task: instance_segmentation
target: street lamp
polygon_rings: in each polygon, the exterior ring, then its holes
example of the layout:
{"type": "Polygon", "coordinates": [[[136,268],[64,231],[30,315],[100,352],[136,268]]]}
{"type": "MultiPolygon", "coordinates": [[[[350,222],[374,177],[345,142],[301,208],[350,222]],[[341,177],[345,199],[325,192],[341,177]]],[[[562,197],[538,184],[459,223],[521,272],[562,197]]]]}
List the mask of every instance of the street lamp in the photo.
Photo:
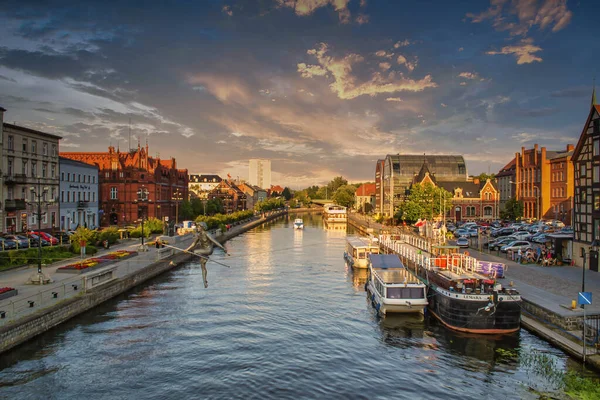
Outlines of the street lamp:
{"type": "Polygon", "coordinates": [[[176,222],[175,220],[176,226],[178,223],[178,207],[179,201],[183,200],[183,195],[180,190],[179,188],[174,192],[173,193],[172,200],[175,201],[176,209],[176,222]]]}
{"type": "Polygon", "coordinates": [[[37,273],[34,273],[29,279],[29,283],[36,284],[43,284],[52,282],[51,278],[45,275],[42,271],[42,242],[41,231],[42,209],[42,201],[46,196],[49,191],[48,187],[41,188],[41,179],[37,177],[37,191],[35,186],[30,187],[32,201],[29,205],[37,206],[37,210],[33,214],[37,216],[38,224],[38,264],[37,273]]]}
{"type": "MultiPolygon", "coordinates": [[[[146,203],[149,201],[148,196],[148,189],[144,187],[146,186],[141,185],[143,186],[139,189],[137,193],[138,197],[137,202],[141,202],[146,203]]],[[[139,206],[138,210],[141,215],[141,250],[145,252],[144,241],[144,208],[139,206]]]]}

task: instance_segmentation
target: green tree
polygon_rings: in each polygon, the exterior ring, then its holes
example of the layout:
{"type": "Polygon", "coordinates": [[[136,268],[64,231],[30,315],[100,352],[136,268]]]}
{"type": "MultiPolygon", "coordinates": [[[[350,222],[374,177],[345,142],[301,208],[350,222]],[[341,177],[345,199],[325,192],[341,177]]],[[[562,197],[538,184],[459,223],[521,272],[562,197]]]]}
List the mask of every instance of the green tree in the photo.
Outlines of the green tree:
{"type": "Polygon", "coordinates": [[[206,202],[206,215],[211,215],[220,214],[224,213],[224,208],[221,199],[217,198],[213,198],[215,199],[211,199],[206,202]]]}
{"type": "Polygon", "coordinates": [[[190,201],[193,212],[193,217],[192,219],[200,215],[204,215],[204,204],[202,200],[198,198],[195,198],[190,201]]]}
{"type": "Polygon", "coordinates": [[[493,181],[495,180],[495,174],[492,174],[482,173],[476,176],[474,176],[472,177],[480,180],[480,182],[486,182],[487,179],[489,179],[493,181]]]}
{"type": "Polygon", "coordinates": [[[317,192],[319,189],[319,187],[315,185],[311,186],[310,186],[304,190],[309,198],[313,198],[313,199],[317,198],[316,196],[317,192]]]}
{"type": "Polygon", "coordinates": [[[342,185],[337,189],[333,195],[333,199],[336,204],[346,207],[351,207],[354,203],[355,196],[354,195],[356,188],[354,185],[342,185]]]}
{"type": "Polygon", "coordinates": [[[327,186],[329,197],[333,196],[333,195],[338,189],[339,188],[343,186],[348,185],[348,181],[341,176],[338,176],[333,179],[327,186]]]}
{"type": "Polygon", "coordinates": [[[306,190],[302,190],[300,191],[296,191],[294,194],[294,199],[298,202],[304,204],[302,205],[306,205],[308,204],[310,200],[306,190]]]}
{"type": "Polygon", "coordinates": [[[285,187],[282,193],[282,196],[286,199],[284,200],[288,201],[292,198],[292,194],[289,188],[287,187],[285,187]]]}
{"type": "Polygon", "coordinates": [[[419,219],[426,219],[430,220],[442,214],[445,205],[446,211],[450,209],[452,205],[452,194],[443,188],[435,186],[429,183],[423,185],[417,184],[412,186],[406,201],[400,205],[395,217],[399,221],[404,220],[408,222],[413,222],[419,219]]]}
{"type": "Polygon", "coordinates": [[[180,203],[178,213],[179,211],[179,219],[180,221],[193,219],[192,218],[194,217],[194,212],[192,206],[190,202],[186,200],[185,200],[180,203]]]}
{"type": "Polygon", "coordinates": [[[522,201],[517,200],[513,197],[506,202],[504,208],[500,214],[502,219],[516,220],[522,217],[523,215],[524,206],[522,201]]]}
{"type": "Polygon", "coordinates": [[[327,186],[322,186],[324,187],[320,187],[312,198],[315,199],[330,199],[332,195],[332,192],[329,192],[327,186]]]}

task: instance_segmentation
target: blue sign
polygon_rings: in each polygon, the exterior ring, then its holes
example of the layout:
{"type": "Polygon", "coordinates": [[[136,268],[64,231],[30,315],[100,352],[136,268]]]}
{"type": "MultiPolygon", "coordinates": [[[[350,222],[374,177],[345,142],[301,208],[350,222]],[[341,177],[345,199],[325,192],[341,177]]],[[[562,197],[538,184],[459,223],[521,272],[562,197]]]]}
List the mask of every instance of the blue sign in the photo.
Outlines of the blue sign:
{"type": "Polygon", "coordinates": [[[579,292],[578,295],[578,305],[591,305],[592,303],[592,292],[579,292]]]}

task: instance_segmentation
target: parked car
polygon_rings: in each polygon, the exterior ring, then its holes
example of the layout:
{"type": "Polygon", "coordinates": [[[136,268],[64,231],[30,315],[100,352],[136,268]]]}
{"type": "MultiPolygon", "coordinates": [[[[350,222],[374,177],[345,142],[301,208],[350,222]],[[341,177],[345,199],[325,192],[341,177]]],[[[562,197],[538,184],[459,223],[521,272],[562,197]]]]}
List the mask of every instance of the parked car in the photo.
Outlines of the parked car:
{"type": "Polygon", "coordinates": [[[461,228],[454,230],[454,236],[458,238],[459,237],[463,237],[463,236],[467,237],[470,236],[470,233],[468,229],[461,228]]]}
{"type": "Polygon", "coordinates": [[[526,241],[514,241],[510,243],[501,247],[500,251],[505,253],[509,251],[509,250],[514,251],[518,251],[519,249],[524,250],[532,246],[530,242],[526,241]]]}
{"type": "Polygon", "coordinates": [[[463,247],[468,248],[469,246],[469,242],[468,238],[464,237],[461,237],[457,239],[456,244],[459,247],[463,247]]]}
{"type": "Polygon", "coordinates": [[[478,237],[479,232],[477,228],[469,228],[468,230],[470,238],[471,237],[478,237]]]}
{"type": "Polygon", "coordinates": [[[18,235],[5,235],[4,238],[11,240],[15,242],[19,249],[25,248],[29,248],[30,244],[29,240],[26,236],[18,235]]]}
{"type": "Polygon", "coordinates": [[[546,234],[542,233],[534,238],[532,241],[536,243],[543,244],[549,241],[549,239],[546,234]]]}
{"type": "Polygon", "coordinates": [[[510,243],[516,240],[515,238],[511,237],[502,237],[492,242],[490,242],[488,246],[490,250],[497,250],[501,247],[510,243]]]}
{"type": "Polygon", "coordinates": [[[453,232],[457,229],[455,225],[451,223],[450,223],[446,225],[447,231],[452,232],[453,232]]]}
{"type": "Polygon", "coordinates": [[[526,231],[518,231],[509,236],[513,237],[518,240],[527,240],[527,238],[531,235],[526,231]]]}
{"type": "Polygon", "coordinates": [[[70,236],[67,232],[59,231],[61,232],[57,232],[54,236],[58,239],[60,245],[61,244],[69,244],[70,242],[70,236]]]}
{"type": "Polygon", "coordinates": [[[50,243],[44,239],[33,233],[29,233],[28,236],[30,240],[31,246],[32,247],[39,247],[40,242],[42,247],[51,245],[50,244],[50,243]]]}
{"type": "Polygon", "coordinates": [[[45,240],[52,245],[57,245],[59,244],[59,240],[55,237],[45,232],[40,232],[32,231],[33,234],[40,236],[45,240]]]}
{"type": "Polygon", "coordinates": [[[8,239],[4,237],[0,237],[0,249],[3,250],[10,250],[15,249],[17,248],[17,244],[14,240],[8,239]]]}
{"type": "Polygon", "coordinates": [[[515,229],[510,227],[508,228],[502,228],[492,233],[492,236],[496,237],[512,235],[515,231],[515,229]]]}

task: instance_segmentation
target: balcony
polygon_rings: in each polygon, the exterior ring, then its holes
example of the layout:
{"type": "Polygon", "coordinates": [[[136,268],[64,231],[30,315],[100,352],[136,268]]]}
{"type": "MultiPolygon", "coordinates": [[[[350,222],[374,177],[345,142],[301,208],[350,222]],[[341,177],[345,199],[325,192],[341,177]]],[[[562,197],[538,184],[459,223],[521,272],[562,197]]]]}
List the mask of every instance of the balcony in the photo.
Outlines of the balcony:
{"type": "Polygon", "coordinates": [[[24,199],[7,199],[5,202],[5,211],[10,211],[21,210],[26,209],[26,203],[24,199]]]}
{"type": "Polygon", "coordinates": [[[90,202],[84,201],[78,201],[77,204],[77,208],[87,208],[89,203],[90,202]]]}
{"type": "Polygon", "coordinates": [[[27,179],[27,177],[23,174],[5,174],[4,177],[4,181],[6,185],[13,185],[19,183],[26,183],[27,179]]]}

